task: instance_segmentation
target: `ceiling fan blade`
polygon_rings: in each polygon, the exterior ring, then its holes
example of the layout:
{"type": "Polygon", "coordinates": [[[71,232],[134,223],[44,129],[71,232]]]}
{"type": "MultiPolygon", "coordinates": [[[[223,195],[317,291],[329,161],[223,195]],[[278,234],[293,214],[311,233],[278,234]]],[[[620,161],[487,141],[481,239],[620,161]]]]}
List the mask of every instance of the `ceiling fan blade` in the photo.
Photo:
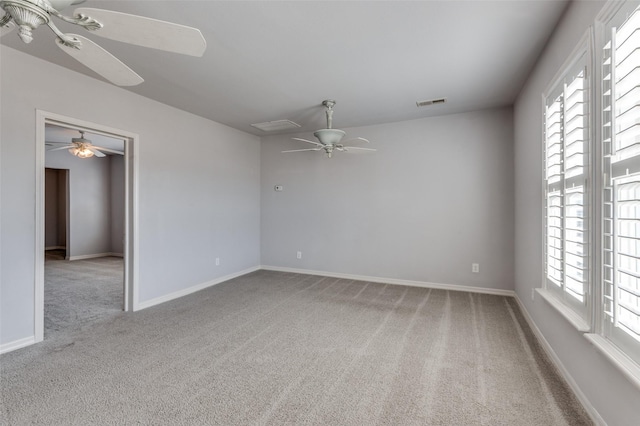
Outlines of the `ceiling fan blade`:
{"type": "Polygon", "coordinates": [[[120,86],[133,86],[142,83],[144,80],[136,73],[110,53],[87,38],[74,34],[68,34],[79,39],[83,43],[78,49],[64,45],[60,40],[55,41],[61,49],[80,62],[114,84],[120,86]]]}
{"type": "Polygon", "coordinates": [[[358,143],[370,143],[370,141],[364,138],[360,137],[354,137],[356,138],[351,138],[345,141],[342,141],[341,144],[358,143]]]}
{"type": "Polygon", "coordinates": [[[321,143],[305,139],[299,138],[295,138],[295,137],[291,139],[295,140],[300,141],[316,145],[320,147],[324,147],[325,146],[321,143]]]}
{"type": "Polygon", "coordinates": [[[61,150],[69,149],[74,147],[74,145],[63,145],[65,146],[61,146],[45,150],[48,152],[56,151],[61,150]]]}
{"type": "Polygon", "coordinates": [[[97,149],[101,151],[115,154],[124,155],[124,152],[116,150],[114,150],[94,145],[93,148],[97,149]]]}
{"type": "Polygon", "coordinates": [[[96,147],[90,146],[92,147],[85,147],[89,150],[97,157],[105,157],[106,155],[95,148],[96,147]]]}
{"type": "Polygon", "coordinates": [[[297,152],[312,151],[319,151],[322,149],[320,148],[310,148],[308,149],[287,150],[281,152],[283,153],[297,152]]]}
{"type": "Polygon", "coordinates": [[[206,48],[206,41],[198,29],[173,23],[135,15],[106,10],[90,8],[79,8],[74,11],[74,15],[87,15],[99,21],[104,27],[95,31],[96,35],[110,39],[141,46],[193,56],[202,57],[206,48]]]}

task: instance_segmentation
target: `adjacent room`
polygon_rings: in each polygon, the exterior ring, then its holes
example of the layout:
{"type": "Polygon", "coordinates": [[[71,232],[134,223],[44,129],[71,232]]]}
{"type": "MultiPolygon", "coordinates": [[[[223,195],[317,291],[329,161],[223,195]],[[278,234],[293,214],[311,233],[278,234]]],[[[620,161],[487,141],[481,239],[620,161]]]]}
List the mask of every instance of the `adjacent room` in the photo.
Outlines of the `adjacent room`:
{"type": "Polygon", "coordinates": [[[393,1],[208,1],[4,0],[0,20],[0,424],[268,424],[635,425],[640,417],[640,214],[640,2],[563,0],[393,1]]]}
{"type": "Polygon", "coordinates": [[[59,331],[82,326],[85,322],[119,313],[124,309],[124,244],[125,194],[124,141],[75,129],[46,124],[45,129],[45,183],[44,188],[45,256],[44,279],[45,298],[44,305],[44,333],[46,338],[59,331]]]}

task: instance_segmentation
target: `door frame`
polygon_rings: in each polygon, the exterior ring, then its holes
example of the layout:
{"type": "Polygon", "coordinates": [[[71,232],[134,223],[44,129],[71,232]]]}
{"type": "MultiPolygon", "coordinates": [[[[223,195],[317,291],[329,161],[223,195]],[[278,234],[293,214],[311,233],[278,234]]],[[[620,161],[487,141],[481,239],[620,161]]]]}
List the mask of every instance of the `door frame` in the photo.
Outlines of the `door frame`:
{"type": "Polygon", "coordinates": [[[137,177],[139,136],[134,133],[91,122],[37,109],[36,114],[36,177],[35,254],[34,323],[35,327],[34,334],[36,343],[44,340],[44,253],[45,249],[44,196],[45,156],[45,124],[51,124],[76,130],[80,130],[125,140],[125,232],[124,255],[124,311],[136,311],[139,304],[139,273],[137,265],[138,253],[138,181],[137,177]]]}

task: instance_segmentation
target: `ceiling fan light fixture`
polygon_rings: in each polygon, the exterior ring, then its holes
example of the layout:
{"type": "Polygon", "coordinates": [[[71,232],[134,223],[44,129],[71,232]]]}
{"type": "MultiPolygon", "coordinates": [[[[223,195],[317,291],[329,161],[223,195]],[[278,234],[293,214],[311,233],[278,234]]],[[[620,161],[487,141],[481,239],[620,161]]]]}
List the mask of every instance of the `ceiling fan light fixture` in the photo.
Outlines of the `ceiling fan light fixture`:
{"type": "Polygon", "coordinates": [[[321,129],[314,132],[314,136],[324,145],[332,145],[339,144],[342,139],[347,133],[343,131],[338,129],[321,129]]]}
{"type": "Polygon", "coordinates": [[[68,151],[75,156],[79,157],[80,158],[89,158],[94,156],[93,152],[87,148],[83,146],[79,147],[74,147],[69,149],[68,151]]]}

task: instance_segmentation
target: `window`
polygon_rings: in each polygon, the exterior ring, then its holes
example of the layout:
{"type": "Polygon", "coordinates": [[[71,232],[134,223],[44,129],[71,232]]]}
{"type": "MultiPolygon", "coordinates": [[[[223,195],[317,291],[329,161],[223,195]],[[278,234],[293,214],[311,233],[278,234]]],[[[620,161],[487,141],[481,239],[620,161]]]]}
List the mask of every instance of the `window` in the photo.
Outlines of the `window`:
{"type": "MultiPolygon", "coordinates": [[[[590,289],[589,270],[588,196],[589,108],[589,86],[587,37],[578,50],[549,91],[544,100],[544,119],[545,203],[545,287],[549,294],[580,317],[585,325],[589,318],[590,289]]],[[[585,331],[588,327],[578,327],[585,331]]]]}
{"type": "Polygon", "coordinates": [[[538,292],[597,347],[631,382],[640,388],[640,0],[628,0],[623,2],[609,1],[596,19],[596,32],[588,31],[543,96],[544,118],[543,156],[544,164],[544,285],[538,292]],[[593,45],[601,66],[596,69],[597,81],[591,77],[591,50],[593,45]],[[591,134],[596,134],[597,145],[591,145],[591,134]],[[600,114],[590,115],[594,103],[600,114]]]}
{"type": "Polygon", "coordinates": [[[605,37],[602,55],[602,109],[603,190],[602,231],[602,334],[638,363],[640,363],[640,7],[637,2],[630,2],[617,12],[605,27],[605,37]]]}

